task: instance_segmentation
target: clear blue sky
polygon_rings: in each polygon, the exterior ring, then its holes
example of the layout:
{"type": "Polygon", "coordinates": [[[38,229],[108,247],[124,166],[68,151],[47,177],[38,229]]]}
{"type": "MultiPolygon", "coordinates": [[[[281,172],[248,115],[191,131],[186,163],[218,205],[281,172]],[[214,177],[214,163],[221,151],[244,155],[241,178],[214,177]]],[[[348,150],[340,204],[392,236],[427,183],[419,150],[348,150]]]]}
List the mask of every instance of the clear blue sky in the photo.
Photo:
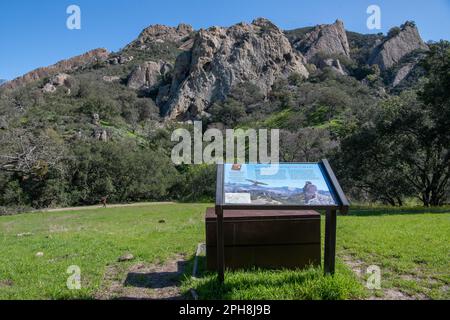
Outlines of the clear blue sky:
{"type": "Polygon", "coordinates": [[[189,23],[196,29],[213,25],[227,26],[242,21],[250,22],[256,17],[267,17],[284,29],[289,29],[323,23],[332,23],[337,17],[345,22],[346,29],[363,33],[380,32],[367,29],[366,24],[367,17],[366,10],[369,5],[376,4],[381,7],[382,19],[382,32],[386,33],[392,26],[401,24],[406,20],[415,20],[422,36],[426,40],[450,39],[450,0],[431,0],[427,1],[411,0],[387,0],[383,1],[373,0],[333,1],[311,0],[280,0],[276,1],[260,0],[224,0],[220,1],[192,0],[63,0],[0,0],[0,79],[11,79],[37,67],[45,66],[98,47],[104,47],[112,51],[116,51],[138,36],[141,30],[149,25],[157,23],[175,26],[181,22],[189,23]],[[72,4],[80,5],[82,16],[82,30],[67,30],[66,25],[67,16],[66,8],[72,4]]]}

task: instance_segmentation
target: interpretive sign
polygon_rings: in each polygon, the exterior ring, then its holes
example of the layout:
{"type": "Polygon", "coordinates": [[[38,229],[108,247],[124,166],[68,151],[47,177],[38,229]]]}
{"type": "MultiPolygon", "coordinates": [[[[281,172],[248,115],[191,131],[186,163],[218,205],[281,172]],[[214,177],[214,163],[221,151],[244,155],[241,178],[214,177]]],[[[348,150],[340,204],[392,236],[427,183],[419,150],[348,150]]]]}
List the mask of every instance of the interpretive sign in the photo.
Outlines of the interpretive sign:
{"type": "Polygon", "coordinates": [[[224,164],[224,204],[231,204],[275,205],[305,205],[309,206],[322,205],[337,205],[336,197],[332,192],[329,181],[319,163],[283,163],[275,165],[247,164],[240,165],[236,164],[224,164]]]}
{"type": "MultiPolygon", "coordinates": [[[[336,215],[338,210],[345,214],[348,210],[349,203],[339,184],[328,162],[326,159],[316,163],[245,164],[218,164],[217,169],[217,175],[215,212],[217,219],[217,266],[219,281],[223,282],[225,267],[224,214],[225,211],[227,216],[241,219],[245,218],[245,214],[252,216],[252,220],[258,219],[263,220],[268,215],[273,219],[278,219],[276,212],[281,212],[277,215],[295,215],[294,211],[303,210],[325,210],[324,269],[326,274],[333,274],[335,269],[336,223],[336,215]]],[[[264,239],[264,235],[250,234],[250,230],[242,236],[251,236],[260,239],[264,239]]],[[[287,224],[286,230],[290,228],[287,224]]]]}

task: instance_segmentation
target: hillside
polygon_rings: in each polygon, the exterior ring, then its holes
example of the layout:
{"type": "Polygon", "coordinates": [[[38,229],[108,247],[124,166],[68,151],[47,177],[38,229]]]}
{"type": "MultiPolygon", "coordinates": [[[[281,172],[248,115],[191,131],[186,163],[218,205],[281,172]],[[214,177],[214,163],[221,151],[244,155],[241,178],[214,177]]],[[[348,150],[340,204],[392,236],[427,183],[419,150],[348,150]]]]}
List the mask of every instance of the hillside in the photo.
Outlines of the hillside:
{"type": "MultiPolygon", "coordinates": [[[[100,197],[108,195],[113,202],[178,199],[189,200],[212,197],[214,184],[210,181],[214,168],[175,166],[170,162],[171,132],[176,126],[190,127],[191,120],[202,120],[205,125],[220,128],[246,127],[282,129],[281,161],[313,161],[325,156],[335,156],[342,142],[376,114],[381,102],[418,88],[426,71],[422,65],[429,52],[429,46],[423,42],[414,23],[408,22],[391,30],[388,35],[364,35],[345,30],[343,21],[284,32],[267,19],[260,18],[250,23],[196,30],[184,23],[176,27],[152,25],[142,31],[135,40],[116,53],[99,49],[35,70],[9,82],[0,88],[0,187],[3,195],[0,199],[0,207],[25,206],[40,207],[96,203],[100,197]]],[[[384,196],[375,196],[359,192],[354,197],[386,201],[384,196]]]]}

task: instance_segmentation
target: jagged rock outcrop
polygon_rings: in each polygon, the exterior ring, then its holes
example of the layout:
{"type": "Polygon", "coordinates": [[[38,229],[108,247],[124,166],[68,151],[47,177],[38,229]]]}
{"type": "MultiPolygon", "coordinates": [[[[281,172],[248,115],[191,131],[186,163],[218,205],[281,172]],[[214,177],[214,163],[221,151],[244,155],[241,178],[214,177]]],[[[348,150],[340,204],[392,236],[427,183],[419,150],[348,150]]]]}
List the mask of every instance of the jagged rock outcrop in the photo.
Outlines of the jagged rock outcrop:
{"type": "Polygon", "coordinates": [[[172,27],[163,25],[156,24],[149,27],[143,30],[137,39],[130,44],[127,48],[133,47],[141,49],[146,49],[149,44],[156,43],[161,43],[170,42],[175,43],[179,45],[180,49],[184,50],[188,50],[192,47],[193,41],[192,35],[194,31],[191,25],[184,24],[180,24],[176,27],[172,27]]]}
{"type": "Polygon", "coordinates": [[[163,61],[156,62],[152,61],[148,61],[143,64],[136,67],[129,77],[127,85],[132,89],[151,88],[158,84],[161,80],[161,77],[165,75],[172,70],[172,66],[170,64],[163,61]]]}
{"type": "Polygon", "coordinates": [[[51,83],[47,83],[47,85],[46,83],[42,89],[42,92],[47,93],[52,93],[56,92],[57,88],[52,84],[51,83]]]}
{"type": "Polygon", "coordinates": [[[92,135],[94,139],[104,142],[107,142],[108,140],[108,133],[106,130],[99,127],[98,127],[93,130],[93,134],[92,135]]]}
{"type": "Polygon", "coordinates": [[[335,59],[329,58],[328,59],[324,59],[320,61],[318,66],[322,69],[323,68],[328,67],[330,68],[335,72],[342,75],[347,75],[347,73],[342,66],[339,59],[335,59]]]}
{"type": "Polygon", "coordinates": [[[70,84],[69,82],[71,78],[71,76],[65,73],[59,73],[52,77],[49,82],[47,82],[44,86],[42,90],[45,93],[52,93],[56,91],[58,86],[59,87],[65,86],[69,91],[70,93],[70,84]]]}
{"type": "Polygon", "coordinates": [[[4,84],[4,87],[11,89],[28,84],[29,83],[46,77],[50,77],[56,74],[75,71],[75,70],[88,64],[93,63],[99,61],[103,61],[107,59],[110,53],[105,49],[95,49],[84,54],[65,60],[63,60],[53,65],[46,67],[36,69],[22,76],[8,82],[4,84]]]}
{"type": "Polygon", "coordinates": [[[250,24],[240,23],[228,28],[214,27],[198,32],[191,50],[180,55],[177,60],[172,75],[172,84],[164,89],[169,95],[165,97],[160,95],[158,101],[167,101],[162,109],[167,118],[171,119],[186,118],[191,118],[201,115],[215,101],[224,99],[232,87],[240,83],[251,82],[257,85],[266,95],[270,90],[275,80],[280,77],[286,77],[294,71],[308,78],[308,72],[304,66],[305,60],[301,54],[294,50],[283,32],[268,20],[260,18],[250,24]]]}
{"type": "Polygon", "coordinates": [[[415,66],[417,64],[415,63],[408,63],[400,68],[397,72],[392,84],[393,87],[395,87],[399,85],[409,74],[415,66]]]}
{"type": "Polygon", "coordinates": [[[92,124],[96,125],[94,126],[99,126],[100,124],[100,117],[98,113],[94,113],[92,116],[92,124]]]}
{"type": "Polygon", "coordinates": [[[121,64],[125,64],[134,60],[134,57],[132,56],[127,56],[119,55],[121,56],[116,56],[109,59],[108,60],[107,62],[110,64],[115,65],[121,64]]]}
{"type": "Polygon", "coordinates": [[[350,57],[350,49],[346,33],[343,22],[338,20],[333,24],[325,24],[316,26],[313,30],[305,34],[305,36],[301,39],[294,42],[293,46],[301,52],[302,52],[305,57],[308,61],[314,58],[319,53],[344,55],[342,56],[350,57]]]}
{"type": "Polygon", "coordinates": [[[380,69],[384,71],[392,67],[396,64],[406,55],[416,50],[428,50],[428,46],[422,40],[414,23],[410,22],[406,22],[396,34],[389,36],[377,46],[373,50],[369,60],[369,64],[375,64],[379,65],[380,69]]]}

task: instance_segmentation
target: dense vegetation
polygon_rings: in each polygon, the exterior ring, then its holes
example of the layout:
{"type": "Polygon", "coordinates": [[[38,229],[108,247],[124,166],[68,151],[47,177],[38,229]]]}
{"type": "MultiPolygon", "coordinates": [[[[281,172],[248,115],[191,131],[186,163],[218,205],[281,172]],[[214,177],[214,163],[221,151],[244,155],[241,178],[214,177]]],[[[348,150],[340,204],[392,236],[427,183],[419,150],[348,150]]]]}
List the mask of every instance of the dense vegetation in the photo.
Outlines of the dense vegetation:
{"type": "MultiPolygon", "coordinates": [[[[344,187],[354,201],[378,201],[393,205],[401,205],[412,198],[417,198],[426,206],[442,205],[449,200],[448,184],[450,176],[450,134],[449,130],[450,108],[449,88],[450,48],[448,41],[431,44],[431,51],[414,56],[420,60],[414,80],[400,90],[394,90],[385,83],[389,74],[380,73],[378,68],[362,64],[367,54],[367,41],[376,42],[378,35],[367,38],[349,32],[349,40],[352,44],[352,59],[338,57],[349,75],[341,75],[331,68],[308,65],[311,75],[307,80],[295,73],[288,78],[276,81],[268,98],[264,96],[254,84],[247,83],[233,89],[225,100],[214,104],[208,111],[212,116],[203,119],[205,130],[208,126],[234,128],[281,128],[281,161],[315,161],[326,156],[330,158],[344,187]]],[[[146,200],[210,200],[214,195],[214,166],[175,166],[170,159],[172,130],[179,125],[190,128],[188,124],[162,123],[153,91],[135,91],[125,85],[132,66],[99,63],[87,66],[71,75],[67,83],[51,95],[41,91],[48,78],[11,91],[0,89],[0,207],[3,212],[16,211],[21,207],[49,207],[96,203],[106,195],[110,202],[126,202],[146,200]],[[118,77],[119,81],[103,81],[105,75],[118,77]]],[[[173,61],[178,53],[176,48],[155,45],[150,51],[140,52],[130,48],[138,63],[155,56],[173,61]]]]}

